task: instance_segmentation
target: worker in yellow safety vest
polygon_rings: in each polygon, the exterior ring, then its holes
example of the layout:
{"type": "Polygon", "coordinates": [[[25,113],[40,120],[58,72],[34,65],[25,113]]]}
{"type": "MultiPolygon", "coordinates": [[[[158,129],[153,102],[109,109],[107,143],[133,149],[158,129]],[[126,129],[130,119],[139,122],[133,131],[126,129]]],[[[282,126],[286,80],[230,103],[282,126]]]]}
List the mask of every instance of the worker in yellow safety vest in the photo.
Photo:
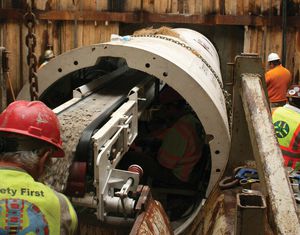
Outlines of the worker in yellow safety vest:
{"type": "Polygon", "coordinates": [[[48,168],[52,157],[63,157],[64,153],[61,140],[58,120],[54,112],[40,101],[15,101],[8,106],[0,115],[0,224],[0,234],[49,234],[53,235],[62,234],[75,234],[77,225],[77,217],[75,211],[70,202],[64,195],[53,190],[42,183],[38,181],[47,166],[48,168]]]}
{"type": "Polygon", "coordinates": [[[276,135],[284,158],[284,165],[290,167],[295,168],[300,166],[300,85],[294,85],[289,88],[287,93],[287,97],[290,103],[283,106],[284,107],[279,107],[274,110],[272,114],[272,117],[276,135]]]}

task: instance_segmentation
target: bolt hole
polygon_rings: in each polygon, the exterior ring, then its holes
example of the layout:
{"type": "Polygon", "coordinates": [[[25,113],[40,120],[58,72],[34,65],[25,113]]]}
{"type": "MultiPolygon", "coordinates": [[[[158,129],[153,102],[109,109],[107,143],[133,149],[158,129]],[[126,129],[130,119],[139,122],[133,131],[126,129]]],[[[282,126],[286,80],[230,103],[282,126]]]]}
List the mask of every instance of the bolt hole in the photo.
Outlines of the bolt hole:
{"type": "Polygon", "coordinates": [[[95,51],[96,48],[94,46],[92,49],[92,52],[95,51]]]}
{"type": "Polygon", "coordinates": [[[220,154],[220,152],[221,151],[217,150],[216,149],[215,154],[220,154]]]}
{"type": "Polygon", "coordinates": [[[74,61],[74,65],[78,65],[78,61],[74,61]]]}
{"type": "Polygon", "coordinates": [[[222,171],[218,168],[217,167],[216,172],[219,172],[222,171]]]}
{"type": "Polygon", "coordinates": [[[156,60],[156,57],[153,57],[153,60],[156,60]]]}
{"type": "Polygon", "coordinates": [[[167,77],[168,75],[167,71],[166,73],[165,71],[163,74],[164,77],[167,77]]]}
{"type": "Polygon", "coordinates": [[[104,49],[107,49],[107,46],[104,46],[104,49]]]}
{"type": "Polygon", "coordinates": [[[148,63],[146,63],[145,66],[146,68],[150,68],[150,64],[148,63]]]}
{"type": "Polygon", "coordinates": [[[59,68],[58,71],[59,72],[61,73],[62,72],[62,68],[59,68]]]}

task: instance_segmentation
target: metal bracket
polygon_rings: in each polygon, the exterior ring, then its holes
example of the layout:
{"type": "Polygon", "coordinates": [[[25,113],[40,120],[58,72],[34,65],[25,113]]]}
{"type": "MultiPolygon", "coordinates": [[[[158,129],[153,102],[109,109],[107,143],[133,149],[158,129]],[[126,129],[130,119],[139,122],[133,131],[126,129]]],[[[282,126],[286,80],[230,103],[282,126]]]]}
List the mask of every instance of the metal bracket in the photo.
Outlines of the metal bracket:
{"type": "Polygon", "coordinates": [[[92,137],[94,149],[94,184],[96,188],[96,193],[99,200],[97,211],[97,218],[108,223],[109,213],[112,212],[119,215],[118,219],[125,219],[133,213],[134,209],[135,200],[128,197],[129,191],[136,191],[139,183],[139,174],[137,173],[115,169],[116,166],[126,152],[128,151],[129,147],[137,136],[138,110],[137,104],[138,100],[137,89],[130,93],[129,100],[126,102],[112,114],[110,120],[99,130],[92,137]]]}

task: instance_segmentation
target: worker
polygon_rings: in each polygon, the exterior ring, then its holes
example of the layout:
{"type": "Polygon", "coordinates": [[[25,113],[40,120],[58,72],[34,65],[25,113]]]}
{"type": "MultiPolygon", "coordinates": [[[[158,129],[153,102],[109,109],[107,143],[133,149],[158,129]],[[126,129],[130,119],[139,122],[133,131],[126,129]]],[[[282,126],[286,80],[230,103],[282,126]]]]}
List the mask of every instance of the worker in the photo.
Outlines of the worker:
{"type": "Polygon", "coordinates": [[[273,112],[272,117],[274,125],[276,135],[283,155],[284,161],[284,165],[295,169],[300,167],[300,137],[299,139],[300,133],[300,85],[294,85],[289,88],[287,93],[288,101],[289,103],[281,107],[276,108],[273,112]]]}
{"type": "Polygon", "coordinates": [[[20,100],[12,103],[0,114],[0,219],[0,234],[75,234],[77,225],[77,217],[75,211],[67,197],[55,191],[38,181],[47,166],[48,168],[52,157],[63,157],[64,153],[59,129],[59,123],[57,118],[53,111],[40,101],[24,101],[20,100]]]}
{"type": "MultiPolygon", "coordinates": [[[[203,146],[204,146],[203,133],[202,125],[192,112],[188,109],[186,109],[187,105],[185,101],[176,91],[169,87],[165,87],[161,93],[160,98],[160,103],[167,119],[171,122],[170,126],[163,131],[157,132],[155,137],[161,140],[161,144],[155,156],[150,156],[152,151],[144,152],[131,151],[123,157],[123,163],[126,162],[124,169],[125,168],[132,164],[136,164],[142,167],[144,172],[145,178],[149,177],[153,180],[173,186],[177,186],[191,183],[190,182],[190,176],[193,169],[197,162],[201,159],[203,146]]],[[[146,145],[151,146],[148,141],[146,145]]]]}
{"type": "Polygon", "coordinates": [[[282,66],[281,62],[280,61],[280,57],[275,53],[270,53],[268,57],[268,61],[269,69],[270,70],[265,73],[265,77],[268,94],[269,99],[271,108],[279,107],[284,105],[287,102],[286,93],[291,82],[291,74],[289,70],[282,66]]]}
{"type": "Polygon", "coordinates": [[[54,54],[53,49],[52,51],[52,47],[50,47],[45,51],[44,56],[44,61],[40,66],[39,68],[41,68],[46,65],[49,61],[55,57],[54,54]]]}

